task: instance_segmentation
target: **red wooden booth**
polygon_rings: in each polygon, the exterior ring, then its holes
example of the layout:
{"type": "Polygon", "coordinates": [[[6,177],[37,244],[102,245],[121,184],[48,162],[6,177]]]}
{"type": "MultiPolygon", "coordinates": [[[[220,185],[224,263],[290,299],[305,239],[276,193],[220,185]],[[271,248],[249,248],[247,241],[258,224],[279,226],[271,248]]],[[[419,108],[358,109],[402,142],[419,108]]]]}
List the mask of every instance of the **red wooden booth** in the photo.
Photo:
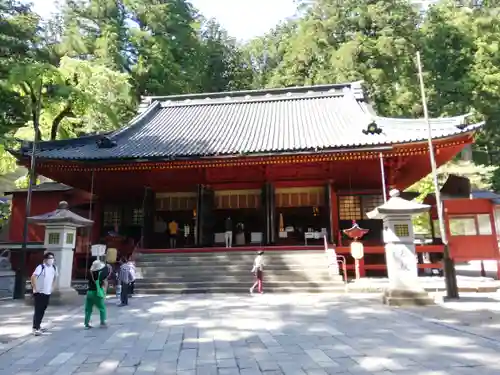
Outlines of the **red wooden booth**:
{"type": "MultiPolygon", "coordinates": [[[[492,192],[486,191],[473,191],[467,178],[451,175],[441,189],[445,223],[445,229],[447,234],[451,255],[456,262],[483,261],[489,260],[500,261],[498,208],[500,203],[500,196],[492,192]]],[[[435,197],[432,193],[426,198],[425,202],[432,205],[430,214],[433,225],[433,236],[439,240],[440,234],[437,211],[435,204],[435,197]]],[[[497,275],[500,280],[500,267],[497,267],[497,275]]]]}

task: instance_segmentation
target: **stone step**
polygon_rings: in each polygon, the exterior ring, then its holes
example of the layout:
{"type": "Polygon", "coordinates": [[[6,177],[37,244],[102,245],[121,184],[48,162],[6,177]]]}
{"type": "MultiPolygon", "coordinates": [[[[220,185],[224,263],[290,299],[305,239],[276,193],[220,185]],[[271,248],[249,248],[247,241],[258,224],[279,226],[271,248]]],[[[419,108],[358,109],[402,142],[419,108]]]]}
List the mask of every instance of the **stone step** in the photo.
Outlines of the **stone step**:
{"type": "MultiPolygon", "coordinates": [[[[214,252],[202,251],[198,252],[194,251],[178,252],[169,252],[147,253],[137,253],[137,257],[160,257],[165,256],[180,257],[189,256],[210,257],[214,257],[224,255],[245,255],[256,256],[256,251],[242,251],[236,250],[239,248],[233,248],[227,251],[218,251],[214,252]]],[[[289,251],[285,250],[271,251],[264,251],[265,256],[273,256],[277,255],[282,256],[299,256],[317,254],[323,254],[326,252],[323,250],[305,250],[303,251],[299,250],[289,251]]]]}
{"type": "MultiPolygon", "coordinates": [[[[143,288],[136,288],[137,294],[187,294],[210,293],[221,293],[248,294],[250,285],[248,285],[231,287],[227,286],[206,286],[208,285],[197,287],[176,287],[154,288],[150,287],[142,289],[143,288]]],[[[330,293],[335,294],[342,293],[346,293],[346,289],[344,285],[326,286],[305,286],[301,287],[289,286],[279,286],[275,287],[264,284],[264,289],[265,293],[330,293]]]]}
{"type": "MultiPolygon", "coordinates": [[[[164,256],[165,257],[151,258],[146,258],[136,259],[136,262],[160,262],[164,261],[175,262],[198,262],[202,263],[207,262],[253,262],[256,257],[217,257],[189,257],[175,258],[164,256]]],[[[267,263],[280,262],[309,262],[320,261],[324,259],[328,259],[327,255],[323,254],[321,256],[305,257],[265,257],[263,261],[267,263]]]]}
{"type": "MultiPolygon", "coordinates": [[[[142,280],[138,280],[134,283],[138,289],[146,286],[155,289],[178,287],[183,287],[187,286],[191,287],[216,286],[242,287],[249,284],[251,285],[255,280],[251,277],[246,280],[230,281],[208,281],[206,280],[189,282],[185,281],[175,283],[173,282],[160,282],[162,281],[144,282],[142,280]]],[[[264,284],[270,287],[285,286],[306,286],[321,285],[326,286],[339,285],[344,286],[344,281],[322,281],[321,283],[317,283],[309,281],[270,281],[264,278],[264,284]]]]}
{"type": "MultiPolygon", "coordinates": [[[[192,269],[221,270],[227,269],[228,270],[251,270],[253,265],[252,263],[240,263],[222,264],[218,263],[208,264],[187,264],[171,263],[167,264],[157,263],[136,263],[136,269],[177,269],[188,270],[192,269]]],[[[264,264],[264,270],[302,270],[300,269],[308,270],[328,268],[327,262],[320,264],[264,264]]]]}
{"type": "MultiPolygon", "coordinates": [[[[191,278],[196,277],[202,279],[212,279],[216,277],[223,277],[227,276],[236,277],[249,277],[254,275],[248,270],[233,272],[229,272],[198,270],[193,270],[186,272],[180,272],[177,270],[168,270],[156,271],[147,270],[143,271],[136,272],[136,277],[141,279],[148,278],[191,278]]],[[[309,270],[303,271],[281,271],[265,270],[264,273],[264,277],[273,277],[282,279],[303,278],[327,278],[332,274],[327,270],[320,269],[313,272],[309,270]]]]}
{"type": "MultiPolygon", "coordinates": [[[[152,272],[147,270],[143,272],[137,272],[136,277],[139,279],[154,279],[165,278],[169,279],[180,278],[195,278],[211,280],[210,279],[225,277],[242,278],[253,277],[252,273],[248,271],[242,272],[208,272],[204,270],[196,272],[196,271],[186,273],[180,272],[170,272],[166,271],[160,272],[152,272]]],[[[274,278],[286,280],[287,279],[327,279],[331,278],[331,274],[326,270],[318,270],[318,272],[289,272],[277,271],[279,272],[267,271],[264,272],[264,277],[269,278],[274,278]]]]}
{"type": "MultiPolygon", "coordinates": [[[[250,269],[246,268],[242,270],[216,270],[216,272],[212,269],[193,269],[185,271],[173,268],[163,269],[153,269],[148,268],[144,269],[137,269],[137,277],[147,278],[148,277],[186,277],[194,275],[201,277],[211,277],[215,275],[219,275],[246,276],[251,275],[250,269]]],[[[309,270],[283,270],[265,269],[263,273],[267,276],[286,277],[299,275],[302,276],[308,275],[309,276],[321,276],[321,277],[330,275],[329,269],[322,268],[321,269],[309,270]]]]}
{"type": "MultiPolygon", "coordinates": [[[[187,260],[199,260],[203,261],[212,260],[234,260],[236,259],[252,261],[255,259],[255,254],[235,253],[216,253],[208,255],[204,253],[197,253],[195,254],[153,254],[141,255],[136,258],[137,261],[156,261],[166,259],[178,261],[187,260]]],[[[307,253],[295,254],[281,254],[265,255],[264,260],[288,259],[320,259],[328,256],[325,252],[311,254],[307,253]]]]}
{"type": "MultiPolygon", "coordinates": [[[[148,254],[143,254],[136,260],[137,266],[137,273],[136,290],[140,293],[156,294],[161,293],[215,293],[240,292],[247,293],[255,277],[250,273],[255,257],[255,252],[239,252],[202,253],[148,254]]],[[[342,292],[345,288],[341,278],[330,276],[328,265],[328,255],[323,251],[291,252],[278,251],[265,253],[264,282],[267,291],[284,292],[300,291],[305,292],[330,291],[338,289],[342,292]]]]}
{"type": "MultiPolygon", "coordinates": [[[[151,283],[164,282],[164,283],[189,282],[246,282],[255,278],[252,274],[247,273],[243,275],[210,275],[212,276],[194,274],[190,275],[160,276],[159,277],[145,276],[137,278],[137,283],[143,284],[144,283],[151,283]]],[[[313,275],[311,277],[307,275],[281,275],[265,274],[264,279],[268,282],[311,282],[316,283],[331,282],[333,278],[327,274],[319,276],[313,275]]]]}
{"type": "MultiPolygon", "coordinates": [[[[144,262],[148,263],[155,262],[197,262],[201,263],[216,262],[253,262],[256,257],[239,257],[235,256],[231,257],[221,257],[217,258],[213,257],[190,257],[174,258],[167,256],[155,258],[146,258],[136,259],[136,262],[144,262]]],[[[264,260],[265,263],[283,262],[316,262],[329,258],[325,253],[320,255],[307,257],[265,257],[264,260]]]]}

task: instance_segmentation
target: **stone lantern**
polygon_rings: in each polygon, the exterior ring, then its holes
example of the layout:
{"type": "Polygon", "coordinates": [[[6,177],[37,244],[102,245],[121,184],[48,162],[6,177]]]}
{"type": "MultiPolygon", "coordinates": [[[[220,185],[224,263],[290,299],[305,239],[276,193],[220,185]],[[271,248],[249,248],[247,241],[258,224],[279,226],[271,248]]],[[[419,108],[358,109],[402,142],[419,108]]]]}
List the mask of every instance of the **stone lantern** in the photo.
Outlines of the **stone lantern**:
{"type": "Polygon", "coordinates": [[[77,292],[71,287],[74,250],[76,241],[76,228],[92,226],[93,221],[80,216],[68,210],[68,202],[61,201],[56,210],[45,214],[29,217],[27,222],[34,224],[45,226],[44,246],[47,252],[53,252],[55,257],[55,262],[59,276],[56,280],[56,287],[51,297],[51,304],[62,304],[75,299],[77,292]]]}
{"type": "Polygon", "coordinates": [[[412,216],[426,212],[430,209],[429,205],[422,204],[401,198],[398,190],[392,190],[388,201],[366,215],[371,219],[383,219],[383,235],[389,283],[389,287],[384,293],[383,300],[385,304],[398,306],[403,305],[426,305],[435,303],[432,299],[419,284],[418,275],[418,269],[412,220],[412,216]]]}

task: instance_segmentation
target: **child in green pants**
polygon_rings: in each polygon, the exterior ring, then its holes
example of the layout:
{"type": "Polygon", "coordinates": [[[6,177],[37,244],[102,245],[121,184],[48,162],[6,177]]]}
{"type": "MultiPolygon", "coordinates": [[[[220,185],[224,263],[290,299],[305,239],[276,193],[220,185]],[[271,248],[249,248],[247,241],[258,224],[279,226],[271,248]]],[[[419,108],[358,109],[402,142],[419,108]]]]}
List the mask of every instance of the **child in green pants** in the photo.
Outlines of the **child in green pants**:
{"type": "Polygon", "coordinates": [[[109,276],[109,270],[103,262],[97,260],[92,263],[89,274],[89,278],[88,289],[85,302],[85,316],[84,325],[86,329],[92,328],[90,322],[94,306],[96,306],[99,311],[100,319],[100,326],[105,329],[106,325],[106,315],[105,296],[105,292],[107,289],[107,280],[109,276]]]}

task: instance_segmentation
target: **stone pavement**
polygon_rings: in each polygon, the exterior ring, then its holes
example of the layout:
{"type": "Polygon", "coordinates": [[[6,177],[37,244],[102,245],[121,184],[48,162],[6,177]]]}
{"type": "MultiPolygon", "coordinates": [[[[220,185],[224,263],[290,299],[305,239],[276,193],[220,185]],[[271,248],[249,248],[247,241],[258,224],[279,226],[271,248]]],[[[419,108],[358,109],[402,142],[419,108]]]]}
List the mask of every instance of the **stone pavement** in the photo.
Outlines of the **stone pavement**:
{"type": "MultiPolygon", "coordinates": [[[[22,338],[31,332],[33,312],[33,307],[28,306],[22,301],[15,300],[4,298],[6,299],[0,299],[0,353],[5,344],[11,343],[11,342],[22,338]]],[[[44,323],[51,322],[57,323],[70,317],[74,314],[74,310],[78,307],[74,306],[72,309],[67,307],[50,307],[47,311],[44,323]]],[[[83,296],[81,300],[83,304],[83,296]]]]}
{"type": "Polygon", "coordinates": [[[500,293],[460,293],[460,299],[457,301],[442,302],[442,297],[445,293],[437,293],[438,304],[434,306],[428,306],[424,309],[416,307],[407,307],[405,310],[423,317],[428,321],[434,322],[438,324],[445,324],[460,330],[484,337],[489,337],[500,340],[500,293]]]}
{"type": "MultiPolygon", "coordinates": [[[[195,375],[319,375],[332,374],[355,375],[423,375],[500,374],[500,362],[497,355],[500,345],[496,338],[483,337],[430,321],[425,316],[427,309],[413,310],[392,309],[384,306],[372,295],[280,295],[267,294],[254,296],[240,295],[199,295],[134,297],[126,309],[109,305],[109,329],[82,330],[82,312],[68,312],[69,316],[55,322],[49,335],[11,341],[17,344],[0,349],[0,375],[42,375],[158,374],[195,375]]],[[[0,330],[5,328],[2,320],[0,330]]]]}

